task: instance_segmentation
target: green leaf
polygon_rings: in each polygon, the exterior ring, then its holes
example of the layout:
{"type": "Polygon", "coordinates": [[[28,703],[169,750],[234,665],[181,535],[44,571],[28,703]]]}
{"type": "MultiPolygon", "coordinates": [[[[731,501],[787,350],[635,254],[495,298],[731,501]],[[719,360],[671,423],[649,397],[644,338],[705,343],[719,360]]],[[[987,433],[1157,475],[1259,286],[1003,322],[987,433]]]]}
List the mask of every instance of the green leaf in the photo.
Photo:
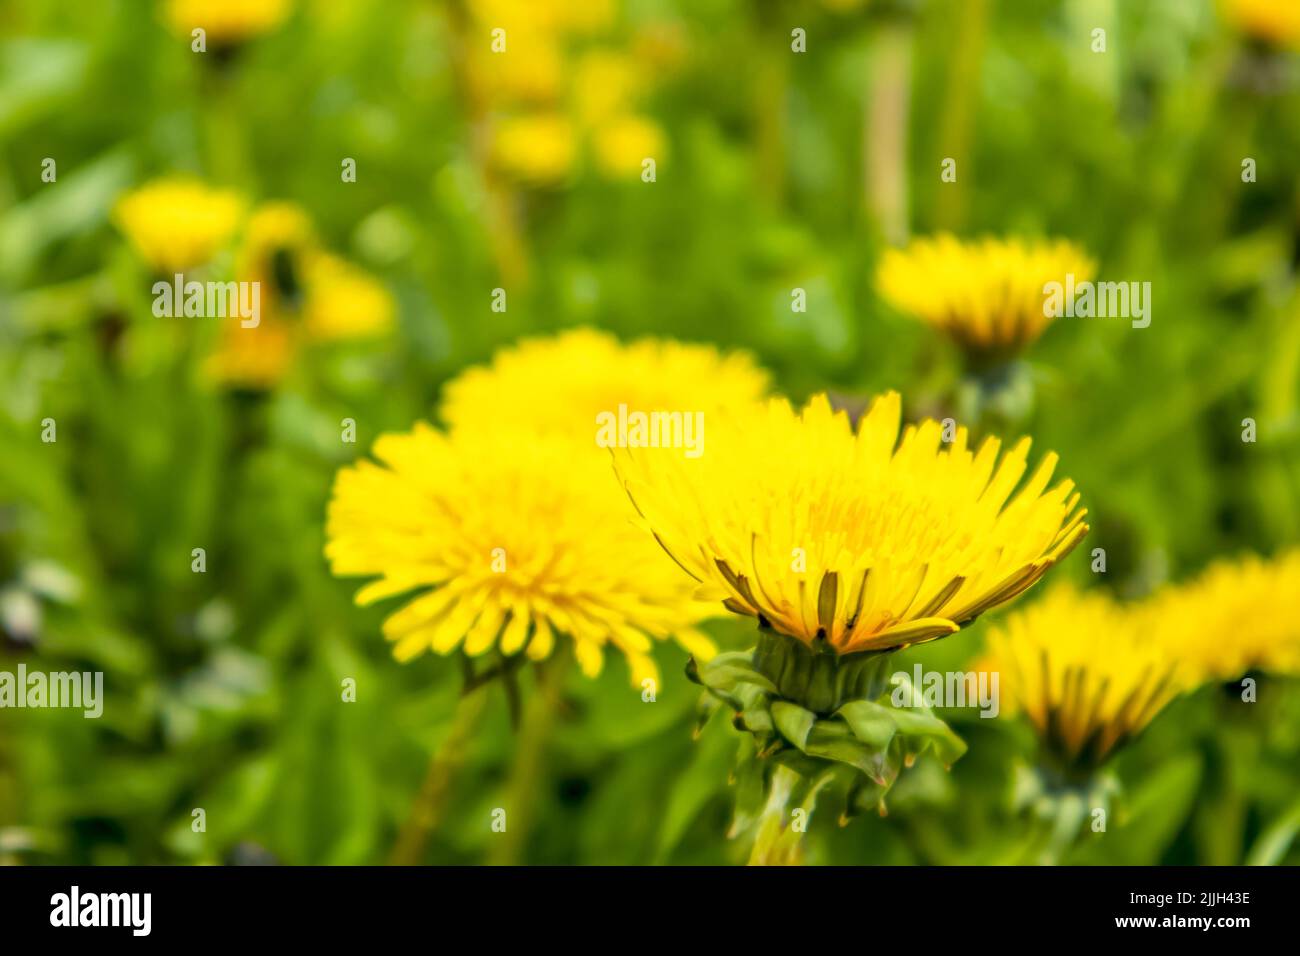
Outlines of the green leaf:
{"type": "Polygon", "coordinates": [[[1300,831],[1300,801],[1297,801],[1262,833],[1248,854],[1246,860],[1246,865],[1277,865],[1282,861],[1300,831]]]}

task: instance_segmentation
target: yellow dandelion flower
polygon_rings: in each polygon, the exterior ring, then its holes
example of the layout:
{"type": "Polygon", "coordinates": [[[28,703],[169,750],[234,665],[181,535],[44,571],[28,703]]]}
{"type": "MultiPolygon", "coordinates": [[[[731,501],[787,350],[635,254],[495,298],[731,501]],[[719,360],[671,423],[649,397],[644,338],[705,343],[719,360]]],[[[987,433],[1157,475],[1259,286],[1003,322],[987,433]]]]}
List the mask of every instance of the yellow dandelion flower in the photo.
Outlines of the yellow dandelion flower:
{"type": "Polygon", "coordinates": [[[608,333],[582,327],[547,338],[530,339],[498,352],[489,366],[468,369],[445,387],[441,413],[445,421],[457,428],[470,427],[486,430],[506,425],[568,437],[583,445],[609,469],[609,453],[595,444],[598,416],[616,413],[621,405],[634,412],[704,413],[706,422],[720,410],[759,400],[769,389],[769,376],[745,353],[722,354],[710,346],[651,339],[624,344],[608,333]]]}
{"type": "Polygon", "coordinates": [[[571,639],[580,668],[592,677],[600,671],[607,645],[627,656],[636,683],[656,674],[651,654],[653,640],[674,638],[696,654],[711,655],[711,643],[695,626],[711,609],[692,598],[690,584],[629,519],[627,503],[612,476],[608,460],[573,454],[571,442],[507,428],[461,428],[449,435],[421,422],[409,433],[382,436],[373,449],[378,462],[365,461],[339,471],[329,507],[326,552],[335,574],[379,576],[356,595],[360,605],[417,590],[422,592],[385,621],[384,631],[401,661],[430,649],[446,655],[460,648],[473,657],[497,647],[503,656],[524,653],[537,660],[549,657],[558,634],[571,639]]]}
{"type": "Polygon", "coordinates": [[[1170,650],[1150,636],[1155,619],[1146,605],[1123,606],[1102,593],[1082,593],[1067,585],[1052,588],[1043,598],[992,628],[980,670],[999,674],[999,691],[1005,712],[1026,714],[1049,753],[1065,767],[1096,768],[1117,748],[1140,732],[1177,694],[1179,687],[1170,650]]]}
{"type": "Polygon", "coordinates": [[[309,257],[304,264],[304,299],[302,317],[305,334],[314,341],[332,341],[382,336],[391,330],[395,322],[396,306],[391,294],[383,284],[359,268],[332,254],[320,253],[309,257]]]}
{"type": "Polygon", "coordinates": [[[305,210],[292,203],[278,201],[263,204],[253,211],[245,227],[241,244],[236,254],[235,269],[239,281],[258,282],[261,290],[261,308],[263,316],[277,316],[296,310],[301,304],[304,262],[316,252],[318,246],[314,225],[305,210]]]}
{"type": "Polygon", "coordinates": [[[556,39],[544,33],[515,30],[507,33],[505,53],[494,52],[490,46],[479,45],[470,52],[469,76],[478,94],[493,104],[525,103],[530,104],[553,104],[560,99],[564,88],[564,64],[560,46],[556,39]]]}
{"type": "Polygon", "coordinates": [[[579,121],[587,125],[593,125],[623,113],[641,91],[643,80],[638,64],[630,57],[623,53],[605,49],[596,49],[583,54],[575,63],[573,89],[574,109],[579,121]]]}
{"type": "Polygon", "coordinates": [[[947,234],[914,240],[906,249],[888,251],[881,260],[876,280],[882,297],[898,310],[926,322],[950,336],[974,359],[1008,358],[1038,338],[1052,320],[1046,313],[1044,286],[1053,281],[1064,283],[1070,273],[1078,283],[1093,278],[1096,266],[1079,247],[1065,241],[1035,241],[991,238],[966,242],[947,234]]]}
{"type": "Polygon", "coordinates": [[[246,327],[234,321],[223,324],[216,348],[203,365],[203,375],[206,380],[222,387],[255,391],[266,391],[278,384],[289,369],[297,350],[296,341],[291,328],[286,322],[271,316],[263,316],[257,327],[246,327]]]}
{"type": "Polygon", "coordinates": [[[244,212],[245,203],[234,191],[215,189],[195,180],[177,178],[153,181],[126,194],[119,199],[114,210],[114,221],[142,258],[158,273],[177,273],[206,263],[233,235],[244,212]]]}
{"type": "Polygon", "coordinates": [[[548,0],[540,4],[548,13],[555,28],[570,34],[579,35],[591,35],[608,29],[613,26],[618,14],[618,0],[586,0],[580,3],[574,3],[567,0],[548,0]]]}
{"type": "Polygon", "coordinates": [[[1290,0],[1221,0],[1219,5],[1222,17],[1236,29],[1253,39],[1279,47],[1300,47],[1300,5],[1290,0]]]}
{"type": "Polygon", "coordinates": [[[1229,682],[1252,672],[1300,675],[1300,550],[1293,550],[1271,560],[1254,556],[1216,562],[1193,581],[1160,592],[1151,602],[1156,606],[1157,634],[1178,662],[1182,681],[1191,687],[1208,681],[1229,682]]]}
{"type": "Polygon", "coordinates": [[[613,117],[593,130],[593,145],[597,168],[608,178],[614,179],[638,175],[646,158],[654,159],[657,164],[662,163],[666,153],[666,141],[661,127],[653,121],[641,116],[625,115],[613,117]]]}
{"type": "Polygon", "coordinates": [[[509,33],[511,29],[556,34],[592,32],[610,26],[617,12],[615,0],[591,0],[591,2],[575,3],[570,0],[531,0],[527,3],[521,3],[516,0],[469,0],[467,7],[472,19],[483,27],[500,27],[509,33]]]}
{"type": "Polygon", "coordinates": [[[467,6],[472,19],[482,26],[506,29],[508,34],[512,28],[561,35],[589,35],[606,29],[613,25],[618,12],[617,0],[584,0],[578,3],[571,0],[530,0],[526,4],[515,0],[469,0],[467,6]]]}
{"type": "Polygon", "coordinates": [[[166,19],[176,33],[187,36],[196,28],[204,28],[209,42],[219,45],[229,45],[245,41],[269,32],[280,26],[289,15],[293,6],[292,0],[167,0],[166,19]]]}
{"type": "Polygon", "coordinates": [[[573,169],[577,153],[576,132],[567,117],[553,112],[503,118],[494,126],[491,148],[493,163],[502,173],[533,185],[554,185],[566,179],[573,169]]]}
{"type": "Polygon", "coordinates": [[[1058,458],[1049,453],[1019,491],[1012,495],[1027,470],[1028,438],[1001,455],[998,439],[987,439],[976,454],[967,448],[967,430],[958,428],[950,445],[941,442],[942,426],[931,419],[906,427],[899,441],[901,400],[893,391],[875,400],[855,431],[845,413],[833,411],[825,395],[815,396],[801,413],[782,400],[726,417],[709,430],[704,454],[695,460],[654,448],[616,451],[616,467],[647,526],[677,563],[702,585],[701,592],[811,647],[842,654],[893,649],[949,635],[980,614],[1028,589],[1079,542],[1087,530],[1070,480],[1046,490],[1058,458]]]}
{"type": "Polygon", "coordinates": [[[310,217],[301,207],[283,201],[260,205],[249,218],[234,262],[237,280],[258,283],[261,316],[259,325],[247,329],[237,322],[223,328],[215,350],[203,367],[205,378],[230,388],[271,389],[284,377],[304,344],[376,337],[388,332],[395,324],[396,304],[386,287],[359,268],[321,248],[310,217]]]}
{"type": "Polygon", "coordinates": [[[473,31],[480,39],[470,46],[469,77],[479,95],[494,103],[556,103],[565,88],[564,51],[568,37],[596,32],[613,22],[615,9],[610,0],[593,3],[556,3],[539,0],[524,4],[508,0],[475,0],[469,6],[473,31]]]}

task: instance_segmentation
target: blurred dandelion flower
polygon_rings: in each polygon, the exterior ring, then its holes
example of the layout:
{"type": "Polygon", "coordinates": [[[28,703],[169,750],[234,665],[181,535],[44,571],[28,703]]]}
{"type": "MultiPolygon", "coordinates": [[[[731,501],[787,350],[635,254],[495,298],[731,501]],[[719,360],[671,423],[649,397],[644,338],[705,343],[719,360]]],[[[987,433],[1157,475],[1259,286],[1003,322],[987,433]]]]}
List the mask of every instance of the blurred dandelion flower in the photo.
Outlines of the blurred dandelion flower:
{"type": "Polygon", "coordinates": [[[221,328],[218,345],[203,365],[203,376],[209,381],[227,388],[257,392],[269,390],[279,383],[290,368],[297,350],[293,329],[285,320],[270,316],[263,318],[257,327],[246,328],[236,323],[227,323],[221,328]]]}
{"type": "Polygon", "coordinates": [[[244,228],[241,243],[236,255],[235,268],[238,280],[258,282],[262,291],[262,315],[274,317],[296,312],[301,306],[303,291],[305,261],[317,251],[318,243],[315,228],[308,213],[296,204],[280,201],[273,201],[261,205],[254,210],[244,228]]]}
{"type": "Polygon", "coordinates": [[[376,338],[390,331],[395,323],[396,305],[387,287],[358,267],[322,249],[310,216],[299,205],[275,200],[258,206],[247,221],[235,260],[236,277],[241,281],[259,283],[264,310],[259,327],[252,328],[229,322],[222,327],[217,346],[204,365],[205,378],[225,387],[262,391],[272,388],[287,374],[300,350],[308,345],[376,338]]]}
{"type": "Polygon", "coordinates": [[[507,48],[505,53],[495,53],[486,43],[473,47],[468,54],[470,67],[467,73],[475,94],[495,103],[508,102],[547,108],[561,98],[564,88],[565,67],[559,41],[550,35],[530,30],[507,30],[507,48]]]}
{"type": "Polygon", "coordinates": [[[636,506],[661,544],[708,594],[782,634],[839,655],[895,649],[952,634],[975,617],[1027,590],[1082,539],[1087,530],[1071,481],[1048,488],[1058,457],[1048,454],[1025,485],[1012,497],[1026,470],[1029,438],[1002,454],[999,440],[990,437],[976,453],[967,448],[967,430],[958,428],[950,445],[941,443],[942,426],[931,419],[905,428],[899,441],[901,400],[893,391],[876,399],[854,433],[846,413],[834,411],[825,396],[815,396],[801,413],[780,399],[711,430],[708,453],[696,461],[645,449],[621,450],[616,465],[636,506]]]}
{"type": "Polygon", "coordinates": [[[880,293],[892,306],[939,329],[956,341],[975,362],[1008,359],[1036,340],[1051,321],[1044,308],[1044,286],[1051,281],[1064,282],[1069,273],[1079,282],[1091,279],[1097,267],[1079,247],[1069,242],[990,238],[966,242],[945,234],[915,240],[904,249],[886,251],[879,266],[877,279],[880,293]]]}
{"type": "Polygon", "coordinates": [[[588,35],[609,28],[616,18],[618,10],[617,0],[586,0],[580,4],[569,0],[532,0],[528,3],[520,3],[516,0],[469,0],[467,6],[472,17],[482,26],[521,30],[566,35],[588,35]]]}
{"type": "Polygon", "coordinates": [[[528,339],[511,348],[498,351],[490,365],[468,369],[445,387],[442,418],[455,428],[476,427],[484,430],[508,425],[573,438],[609,469],[609,453],[595,445],[596,416],[616,409],[622,404],[637,410],[701,411],[708,419],[716,412],[758,401],[768,392],[769,376],[745,353],[722,354],[712,347],[651,338],[624,345],[608,333],[580,327],[552,337],[528,339]]]}
{"type": "Polygon", "coordinates": [[[475,0],[469,4],[471,30],[486,41],[469,44],[469,79],[477,95],[486,97],[499,105],[504,100],[517,104],[554,105],[563,97],[565,86],[565,53],[570,41],[607,29],[615,20],[616,6],[613,0],[579,3],[539,0],[523,4],[513,0],[475,0]]]}
{"type": "Polygon", "coordinates": [[[396,305],[388,288],[358,267],[339,257],[328,253],[317,253],[307,258],[304,268],[304,283],[303,328],[308,338],[316,342],[363,339],[384,335],[391,330],[395,321],[396,305]]]}
{"type": "Polygon", "coordinates": [[[575,165],[578,147],[575,130],[567,117],[561,114],[548,112],[507,117],[499,121],[493,129],[492,158],[495,166],[508,175],[534,185],[543,186],[559,184],[570,175],[575,165]]]}
{"type": "Polygon", "coordinates": [[[209,42],[219,46],[230,46],[270,32],[282,24],[292,10],[292,0],[167,0],[166,19],[175,32],[188,37],[195,28],[205,29],[209,42]]]}
{"type": "Polygon", "coordinates": [[[661,164],[666,156],[666,140],[662,128],[652,120],[637,115],[623,115],[613,117],[597,126],[592,132],[594,153],[597,167],[609,180],[640,174],[644,160],[651,157],[661,164]]]}
{"type": "Polygon", "coordinates": [[[583,54],[574,64],[574,112],[582,124],[595,124],[619,114],[641,93],[645,84],[643,73],[638,63],[629,55],[609,49],[596,49],[583,54]]]}
{"type": "Polygon", "coordinates": [[[1176,676],[1176,652],[1153,637],[1160,618],[1148,604],[1123,605],[1100,592],[1083,593],[1067,585],[1052,588],[1041,600],[1003,620],[991,630],[981,670],[999,673],[1003,706],[1007,714],[1022,713],[1030,720],[1057,769],[1089,773],[1102,764],[1114,751],[1136,735],[1183,689],[1176,676]]]}
{"type": "Polygon", "coordinates": [[[1171,657],[1178,661],[1180,678],[1185,685],[1238,680],[1250,673],[1300,674],[1300,550],[1292,550],[1270,560],[1255,556],[1215,562],[1195,580],[1160,592],[1151,600],[1157,609],[1157,632],[1171,657]]]}
{"type": "Polygon", "coordinates": [[[409,434],[381,438],[374,451],[383,464],[364,462],[339,473],[330,507],[328,555],[337,574],[384,575],[357,596],[362,603],[422,588],[436,588],[390,618],[384,629],[402,660],[429,648],[445,654],[461,645],[472,656],[498,646],[502,654],[546,658],[558,632],[572,638],[584,673],[598,673],[605,644],[624,652],[638,681],[654,674],[650,639],[672,638],[707,660],[713,646],[695,626],[717,606],[694,598],[691,584],[635,522],[635,515],[612,470],[608,451],[595,444],[596,416],[624,402],[642,408],[697,408],[710,411],[756,400],[767,389],[767,376],[744,355],[722,356],[710,347],[651,340],[623,345],[608,334],[580,328],[499,351],[489,366],[469,369],[447,385],[441,411],[451,434],[420,424],[409,434]]]}
{"type": "Polygon", "coordinates": [[[1277,47],[1293,48],[1300,47],[1300,5],[1290,0],[1220,0],[1219,7],[1223,18],[1235,28],[1252,39],[1277,47]]]}
{"type": "Polygon", "coordinates": [[[564,184],[574,172],[581,157],[589,151],[596,171],[609,178],[623,178],[639,170],[645,157],[661,160],[667,144],[662,128],[636,108],[648,85],[650,72],[644,60],[608,45],[592,45],[589,39],[610,29],[617,20],[618,5],[614,0],[577,4],[543,1],[526,4],[503,3],[498,0],[480,0],[470,5],[466,28],[474,35],[492,36],[492,43],[475,44],[465,62],[465,79],[471,102],[486,126],[487,160],[499,174],[534,188],[564,184]]]}
{"type": "Polygon", "coordinates": [[[674,638],[694,654],[711,655],[712,645],[695,626],[712,608],[693,599],[688,582],[629,519],[626,500],[600,456],[575,455],[570,442],[508,428],[459,428],[451,435],[419,423],[410,433],[381,436],[373,449],[378,462],[364,461],[339,472],[329,507],[326,553],[336,574],[380,576],[356,595],[359,605],[418,590],[423,592],[385,620],[384,632],[403,662],[429,649],[445,655],[459,648],[472,657],[497,648],[503,656],[549,657],[558,634],[571,639],[580,668],[590,677],[600,673],[607,645],[626,655],[636,683],[657,674],[651,654],[653,640],[674,638]]]}
{"type": "Polygon", "coordinates": [[[114,209],[114,221],[142,258],[159,274],[176,273],[205,264],[233,236],[244,213],[245,203],[237,193],[229,190],[214,189],[196,180],[181,178],[171,178],[152,181],[121,196],[114,209]]]}

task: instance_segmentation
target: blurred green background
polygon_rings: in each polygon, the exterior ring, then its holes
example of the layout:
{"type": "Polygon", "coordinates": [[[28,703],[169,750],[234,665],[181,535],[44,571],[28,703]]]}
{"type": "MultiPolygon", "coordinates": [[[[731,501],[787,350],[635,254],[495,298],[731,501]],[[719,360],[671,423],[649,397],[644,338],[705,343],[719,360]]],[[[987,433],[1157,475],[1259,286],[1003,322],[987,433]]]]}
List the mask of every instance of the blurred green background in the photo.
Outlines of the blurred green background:
{"type": "MultiPolygon", "coordinates": [[[[1029,351],[1034,403],[1021,425],[1082,489],[1094,532],[1060,573],[1091,584],[1085,550],[1107,548],[1105,586],[1131,597],[1194,573],[1217,555],[1273,551],[1300,540],[1300,307],[1294,290],[1300,208],[1300,69],[1282,42],[1241,34],[1209,0],[953,0],[785,3],[774,0],[627,0],[562,48],[564,77],[592,47],[625,56],[642,78],[637,109],[660,130],[657,178],[606,174],[582,143],[558,181],[540,183],[492,169],[482,127],[497,105],[467,84],[467,6],[426,0],[301,0],[265,32],[196,54],[159,1],[0,0],[0,666],[104,671],[108,704],[97,722],[70,711],[0,710],[0,861],[14,863],[384,862],[449,720],[461,677],[455,663],[431,656],[396,664],[378,630],[385,608],[354,608],[355,582],[331,579],[322,556],[324,507],[333,474],[385,432],[430,415],[444,380],[521,336],[582,324],[752,349],[793,399],[827,388],[850,399],[897,387],[913,412],[932,411],[961,369],[952,346],[877,300],[873,268],[888,242],[933,232],[1066,236],[1098,258],[1102,277],[1153,283],[1152,325],[1061,320],[1029,351]],[[306,349],[275,388],[253,391],[212,384],[199,371],[212,328],[150,315],[147,276],[111,217],[124,190],[178,172],[236,190],[252,203],[287,199],[310,213],[325,244],[381,281],[396,301],[397,327],[381,340],[306,349]],[[356,419],[357,444],[337,440],[343,418],[356,419]],[[1239,441],[1245,417],[1260,423],[1256,445],[1239,441]],[[357,702],[340,704],[342,678],[357,679],[357,702]],[[940,182],[943,158],[958,159],[958,182],[940,182]],[[494,287],[509,287],[508,311],[490,309],[494,287]],[[807,313],[790,311],[793,287],[808,290],[807,313]],[[1242,158],[1257,161],[1258,182],[1242,184],[1242,158]],[[207,573],[191,573],[194,547],[207,549],[207,573]],[[341,158],[356,159],[356,183],[341,182],[341,158]],[[807,53],[791,52],[792,28],[806,30],[807,53]],[[58,442],[40,441],[44,418],[57,421],[58,442]],[[57,182],[41,181],[44,158],[57,160],[57,182]],[[192,809],[205,809],[207,832],[193,832],[192,809]],[[1107,30],[1107,51],[1092,51],[1095,28],[1107,30]]],[[[574,677],[534,782],[533,820],[513,856],[535,863],[722,863],[745,859],[727,833],[732,797],[726,779],[739,740],[721,716],[691,739],[698,690],[683,677],[684,652],[659,645],[664,684],[653,707],[631,692],[621,663],[593,682],[574,677]]],[[[1208,689],[1177,703],[1119,760],[1126,807],[1103,839],[1083,840],[1072,860],[1124,863],[1300,862],[1300,692],[1293,686],[1240,716],[1208,689]]],[[[1033,751],[1027,728],[967,711],[946,714],[971,747],[950,774],[924,761],[901,777],[883,820],[814,815],[809,860],[841,863],[1004,862],[1020,859],[1031,825],[1010,806],[1014,764],[1033,751]]],[[[494,835],[482,822],[503,799],[518,742],[497,692],[426,859],[460,864],[488,860],[494,835]]],[[[963,667],[979,650],[984,624],[908,655],[930,668],[963,667]]],[[[711,627],[723,645],[743,646],[747,627],[729,619],[711,627]]]]}

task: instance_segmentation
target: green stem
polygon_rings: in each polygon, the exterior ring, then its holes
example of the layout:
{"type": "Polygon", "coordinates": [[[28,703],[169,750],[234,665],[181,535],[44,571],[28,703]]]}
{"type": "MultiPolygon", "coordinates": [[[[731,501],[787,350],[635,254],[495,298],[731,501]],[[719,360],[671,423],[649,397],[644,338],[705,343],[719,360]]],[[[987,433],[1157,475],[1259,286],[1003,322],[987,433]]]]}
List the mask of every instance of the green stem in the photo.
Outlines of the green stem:
{"type": "MultiPolygon", "coordinates": [[[[15,746],[12,726],[4,726],[0,731],[0,866],[18,865],[20,861],[16,850],[6,846],[8,833],[17,836],[19,819],[18,780],[13,766],[15,746]]],[[[0,725],[10,723],[7,719],[0,718],[0,725]]]]}
{"type": "MultiPolygon", "coordinates": [[[[954,232],[960,231],[965,219],[972,171],[971,146],[975,98],[980,87],[979,74],[988,22],[988,0],[957,0],[956,48],[952,55],[941,120],[940,158],[951,157],[957,161],[957,177],[955,182],[942,184],[937,196],[936,222],[939,227],[954,232]]],[[[938,175],[940,166],[936,163],[933,174],[938,175]]]]}
{"type": "Polygon", "coordinates": [[[1081,795],[1074,792],[1066,792],[1058,797],[1054,815],[1050,822],[1047,839],[1038,860],[1039,865],[1058,865],[1061,859],[1074,845],[1086,814],[1087,808],[1081,795]]]}
{"type": "Polygon", "coordinates": [[[491,865],[517,865],[522,862],[539,804],[538,792],[545,779],[545,751],[562,705],[560,697],[567,660],[564,650],[557,650],[550,660],[537,667],[537,687],[524,706],[517,739],[514,760],[506,790],[507,825],[505,831],[495,836],[495,844],[486,861],[491,865]]]}
{"type": "Polygon", "coordinates": [[[910,22],[903,21],[883,27],[874,44],[863,126],[865,170],[865,195],[867,208],[876,221],[886,241],[900,245],[907,240],[909,231],[908,162],[908,139],[910,112],[913,28],[910,22]]]}
{"type": "Polygon", "coordinates": [[[208,174],[216,181],[224,185],[248,187],[258,181],[250,158],[246,134],[247,122],[241,111],[237,91],[232,88],[234,77],[223,71],[210,71],[204,74],[204,96],[209,106],[203,111],[205,140],[209,162],[208,174]]]}
{"type": "MultiPolygon", "coordinates": [[[[784,191],[786,156],[786,118],[790,57],[786,55],[768,55],[761,58],[756,68],[752,105],[756,141],[757,175],[759,191],[773,206],[781,204],[784,191]]],[[[765,14],[758,26],[760,42],[765,48],[776,49],[785,41],[784,21],[778,23],[765,14]]],[[[767,12],[760,8],[760,14],[767,12]]]]}
{"type": "Polygon", "coordinates": [[[462,694],[458,700],[447,737],[431,757],[422,785],[390,856],[390,865],[419,865],[423,861],[429,837],[444,815],[454,779],[466,761],[470,744],[485,711],[488,687],[478,686],[462,694]]]}

